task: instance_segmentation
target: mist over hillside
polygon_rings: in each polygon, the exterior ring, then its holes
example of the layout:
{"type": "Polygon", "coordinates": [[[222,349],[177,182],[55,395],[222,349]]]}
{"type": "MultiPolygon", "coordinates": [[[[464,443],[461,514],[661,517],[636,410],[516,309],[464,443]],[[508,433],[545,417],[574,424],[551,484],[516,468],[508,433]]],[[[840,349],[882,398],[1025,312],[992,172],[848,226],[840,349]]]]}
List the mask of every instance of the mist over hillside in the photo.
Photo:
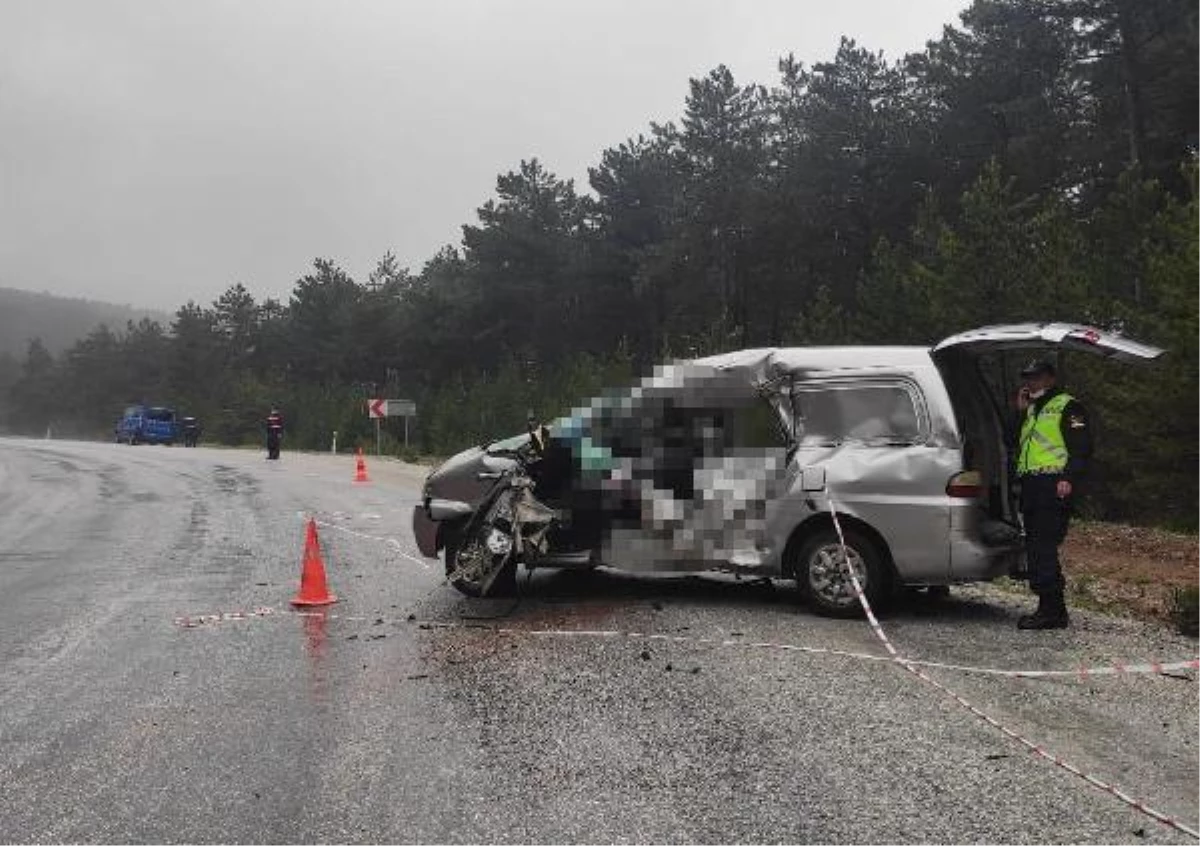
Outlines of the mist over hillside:
{"type": "Polygon", "coordinates": [[[0,287],[0,354],[7,353],[20,359],[25,353],[30,339],[40,338],[47,350],[56,355],[65,350],[102,323],[115,331],[123,329],[128,321],[137,321],[147,318],[160,323],[165,329],[173,318],[167,313],[118,304],[57,296],[47,293],[0,287]]]}

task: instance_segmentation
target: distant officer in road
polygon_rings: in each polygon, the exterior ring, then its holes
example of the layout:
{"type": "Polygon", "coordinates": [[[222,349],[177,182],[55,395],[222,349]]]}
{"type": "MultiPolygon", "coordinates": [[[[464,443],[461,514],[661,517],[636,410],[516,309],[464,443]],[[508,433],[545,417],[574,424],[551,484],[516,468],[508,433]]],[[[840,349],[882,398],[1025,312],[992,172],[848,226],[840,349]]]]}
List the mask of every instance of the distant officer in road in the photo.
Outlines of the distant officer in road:
{"type": "Polygon", "coordinates": [[[199,421],[194,417],[189,416],[182,418],[182,433],[185,447],[196,447],[201,433],[201,427],[199,421]]]}
{"type": "Polygon", "coordinates": [[[273,408],[268,415],[265,422],[267,433],[267,441],[268,459],[277,460],[279,456],[284,424],[282,416],[278,410],[273,408]]]}
{"type": "Polygon", "coordinates": [[[1069,620],[1064,598],[1064,583],[1057,549],[1066,536],[1072,507],[1092,454],[1092,436],[1086,411],[1080,402],[1058,387],[1055,365],[1045,360],[1033,360],[1021,372],[1022,383],[1016,404],[1022,416],[1017,452],[1017,469],[1021,492],[1021,506],[1025,531],[1030,587],[1039,599],[1036,613],[1019,618],[1019,629],[1048,629],[1067,628],[1069,620]]]}

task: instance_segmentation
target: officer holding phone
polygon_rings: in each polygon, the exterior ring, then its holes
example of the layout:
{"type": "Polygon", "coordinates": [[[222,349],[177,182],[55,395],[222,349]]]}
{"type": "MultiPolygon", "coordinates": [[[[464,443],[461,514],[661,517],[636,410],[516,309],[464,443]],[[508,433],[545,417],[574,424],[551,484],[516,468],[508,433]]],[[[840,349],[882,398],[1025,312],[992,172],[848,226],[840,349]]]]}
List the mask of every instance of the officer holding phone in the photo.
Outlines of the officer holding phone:
{"type": "Polygon", "coordinates": [[[1021,490],[1021,506],[1025,532],[1030,588],[1038,597],[1038,607],[1034,614],[1021,617],[1018,622],[1019,629],[1046,629],[1067,628],[1069,620],[1064,598],[1064,582],[1057,550],[1067,532],[1072,506],[1092,454],[1092,435],[1086,411],[1080,402],[1058,387],[1055,365],[1045,360],[1033,360],[1021,370],[1022,385],[1017,397],[1017,407],[1022,416],[1017,452],[1017,469],[1021,490]]]}

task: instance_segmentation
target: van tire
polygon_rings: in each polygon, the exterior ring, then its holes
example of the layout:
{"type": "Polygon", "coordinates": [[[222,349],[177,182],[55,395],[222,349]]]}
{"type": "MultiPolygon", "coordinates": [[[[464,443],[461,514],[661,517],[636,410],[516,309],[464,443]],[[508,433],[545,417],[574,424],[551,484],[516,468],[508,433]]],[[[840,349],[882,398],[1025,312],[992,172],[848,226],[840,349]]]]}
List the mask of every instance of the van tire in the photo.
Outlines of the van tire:
{"type": "MultiPolygon", "coordinates": [[[[861,605],[854,593],[852,583],[845,573],[839,536],[834,528],[824,528],[808,537],[798,548],[792,563],[792,569],[800,594],[813,610],[824,616],[847,618],[862,615],[861,605]]],[[[878,608],[889,590],[888,574],[879,549],[869,538],[852,529],[844,529],[843,534],[851,560],[857,562],[856,571],[861,582],[865,579],[863,588],[871,608],[878,608]]]]}

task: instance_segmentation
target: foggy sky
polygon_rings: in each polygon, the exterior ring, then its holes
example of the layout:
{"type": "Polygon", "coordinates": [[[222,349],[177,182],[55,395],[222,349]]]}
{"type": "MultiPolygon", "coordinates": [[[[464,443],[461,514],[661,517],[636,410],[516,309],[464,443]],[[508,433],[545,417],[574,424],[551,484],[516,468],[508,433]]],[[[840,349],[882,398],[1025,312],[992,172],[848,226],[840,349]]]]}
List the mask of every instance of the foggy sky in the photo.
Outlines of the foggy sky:
{"type": "Polygon", "coordinates": [[[0,285],[172,310],[190,299],[206,305],[236,281],[259,297],[286,297],[316,257],[331,257],[361,281],[387,250],[415,272],[444,244],[459,244],[461,224],[476,222],[475,209],[494,195],[496,176],[535,156],[582,192],[601,151],[682,114],[688,83],[724,62],[740,83],[776,84],[778,59],[790,52],[807,64],[832,59],[843,33],[892,60],[923,45],[956,19],[967,0],[594,0],[452,0],[419,2],[210,0],[117,2],[106,0],[1,0],[0,5],[0,285]]]}

